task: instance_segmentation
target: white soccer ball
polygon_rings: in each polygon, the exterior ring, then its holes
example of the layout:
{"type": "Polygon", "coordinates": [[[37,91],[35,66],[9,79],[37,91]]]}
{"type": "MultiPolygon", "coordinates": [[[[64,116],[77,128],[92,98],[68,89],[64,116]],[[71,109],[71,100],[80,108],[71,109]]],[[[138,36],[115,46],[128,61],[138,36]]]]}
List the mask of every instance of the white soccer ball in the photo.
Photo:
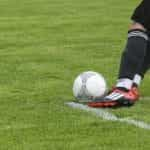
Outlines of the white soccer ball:
{"type": "Polygon", "coordinates": [[[107,91],[107,85],[105,80],[103,76],[100,74],[96,72],[90,71],[86,71],[88,72],[84,72],[77,76],[74,82],[73,87],[73,93],[75,97],[76,98],[81,101],[91,101],[93,100],[101,97],[104,96],[107,91]]]}

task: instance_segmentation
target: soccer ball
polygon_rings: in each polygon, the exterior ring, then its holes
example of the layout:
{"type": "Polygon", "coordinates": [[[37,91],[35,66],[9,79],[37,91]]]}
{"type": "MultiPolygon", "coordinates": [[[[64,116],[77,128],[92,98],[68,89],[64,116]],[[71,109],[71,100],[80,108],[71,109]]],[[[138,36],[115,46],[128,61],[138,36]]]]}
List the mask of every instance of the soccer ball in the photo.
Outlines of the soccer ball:
{"type": "Polygon", "coordinates": [[[96,72],[90,71],[86,71],[88,72],[84,72],[77,76],[75,80],[74,79],[73,89],[73,93],[76,99],[77,99],[82,102],[87,101],[91,101],[95,99],[100,98],[106,94],[107,90],[107,85],[105,80],[103,76],[100,74],[96,72]]]}

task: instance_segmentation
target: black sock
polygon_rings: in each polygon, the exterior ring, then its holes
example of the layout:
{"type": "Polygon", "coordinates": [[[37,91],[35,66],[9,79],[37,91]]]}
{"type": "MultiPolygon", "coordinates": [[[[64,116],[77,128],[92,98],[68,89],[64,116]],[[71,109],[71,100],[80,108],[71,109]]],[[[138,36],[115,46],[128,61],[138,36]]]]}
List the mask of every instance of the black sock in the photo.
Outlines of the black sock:
{"type": "Polygon", "coordinates": [[[147,45],[146,54],[145,55],[143,64],[138,72],[139,76],[140,74],[143,79],[146,72],[147,72],[150,67],[150,41],[148,41],[147,45]]]}
{"type": "Polygon", "coordinates": [[[147,33],[141,30],[132,30],[128,32],[128,40],[124,51],[122,55],[120,68],[119,75],[119,79],[124,78],[128,78],[132,80],[133,80],[134,77],[140,69],[143,64],[146,51],[148,38],[147,33]]]}

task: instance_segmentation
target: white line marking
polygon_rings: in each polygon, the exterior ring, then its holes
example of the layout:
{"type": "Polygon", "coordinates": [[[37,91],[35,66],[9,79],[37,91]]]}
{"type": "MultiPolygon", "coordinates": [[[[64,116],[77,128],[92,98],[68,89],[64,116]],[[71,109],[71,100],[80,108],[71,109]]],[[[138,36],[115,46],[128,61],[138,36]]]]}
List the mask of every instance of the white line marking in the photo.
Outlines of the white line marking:
{"type": "Polygon", "coordinates": [[[73,102],[67,102],[69,103],[65,103],[69,106],[73,108],[83,110],[87,112],[91,112],[97,116],[103,118],[105,120],[115,121],[122,122],[132,125],[136,126],[137,127],[150,130],[150,124],[148,124],[142,121],[132,119],[128,118],[120,118],[109,112],[103,109],[98,109],[89,107],[85,105],[73,102]]]}

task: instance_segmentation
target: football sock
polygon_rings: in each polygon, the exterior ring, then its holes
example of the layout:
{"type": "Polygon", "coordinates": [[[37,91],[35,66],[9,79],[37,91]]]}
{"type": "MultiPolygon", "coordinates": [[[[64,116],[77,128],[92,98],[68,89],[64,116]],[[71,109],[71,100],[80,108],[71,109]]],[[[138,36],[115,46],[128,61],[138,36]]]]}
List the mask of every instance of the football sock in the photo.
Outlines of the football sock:
{"type": "MultiPolygon", "coordinates": [[[[119,73],[119,77],[118,78],[122,80],[123,79],[128,79],[128,80],[126,83],[125,82],[123,84],[122,85],[125,83],[125,86],[127,88],[129,88],[131,85],[131,81],[130,82],[130,84],[128,81],[131,80],[134,80],[134,77],[141,68],[143,64],[146,51],[147,47],[148,36],[147,33],[142,30],[136,29],[138,30],[130,30],[128,33],[128,38],[126,46],[124,51],[122,55],[120,67],[119,73]],[[126,85],[127,84],[127,87],[126,85]],[[128,82],[128,84],[127,83],[128,82]]],[[[120,83],[118,82],[117,84],[121,84],[121,81],[120,83]]]]}
{"type": "Polygon", "coordinates": [[[146,54],[145,55],[143,64],[138,72],[139,76],[140,75],[143,79],[146,72],[147,72],[150,67],[150,41],[148,41],[147,45],[146,54]]]}
{"type": "Polygon", "coordinates": [[[128,91],[129,90],[133,87],[138,87],[140,85],[142,78],[139,74],[136,74],[133,79],[134,80],[127,79],[123,78],[125,79],[119,79],[116,85],[117,88],[124,91],[128,91]]]}
{"type": "Polygon", "coordinates": [[[121,78],[123,79],[119,79],[116,85],[117,88],[124,91],[127,91],[131,89],[133,82],[132,80],[125,78],[121,78]]]}
{"type": "Polygon", "coordinates": [[[140,84],[142,79],[141,75],[137,74],[134,76],[133,83],[133,85],[131,86],[138,87],[140,84]]]}

